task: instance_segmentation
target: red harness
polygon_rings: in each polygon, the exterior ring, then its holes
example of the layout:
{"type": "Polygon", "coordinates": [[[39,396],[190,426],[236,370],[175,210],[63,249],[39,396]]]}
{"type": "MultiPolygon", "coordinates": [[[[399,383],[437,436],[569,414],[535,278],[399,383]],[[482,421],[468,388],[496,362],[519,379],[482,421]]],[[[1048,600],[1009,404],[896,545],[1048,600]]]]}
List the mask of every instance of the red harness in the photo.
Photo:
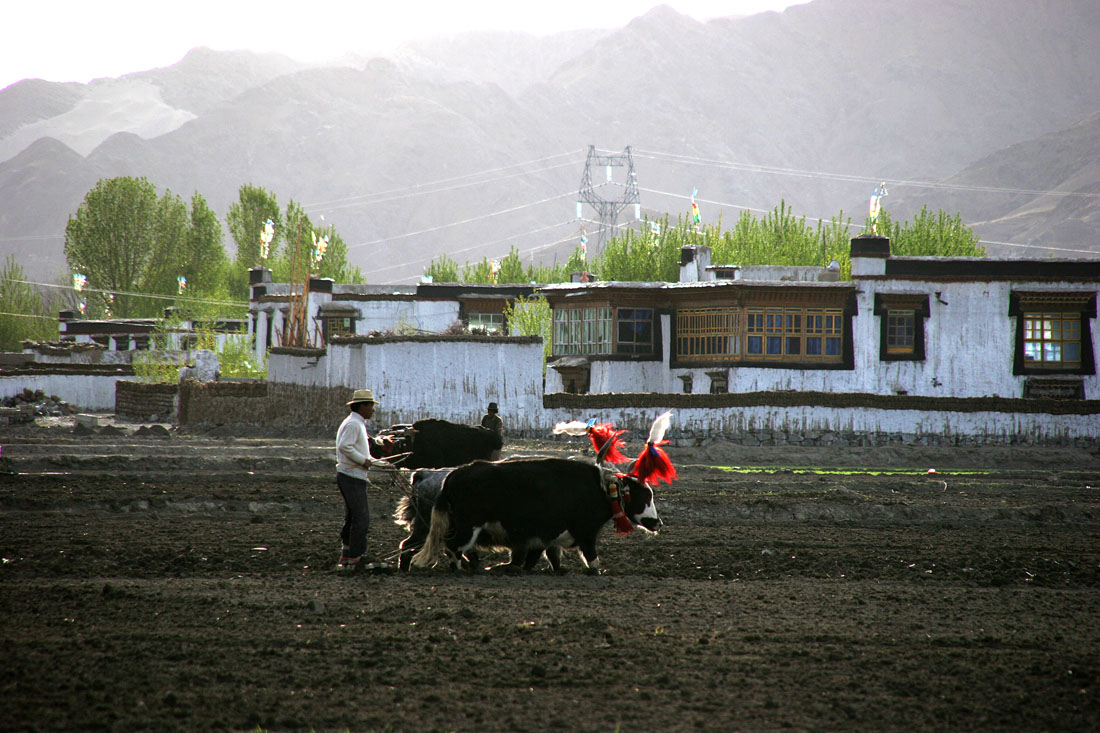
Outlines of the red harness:
{"type": "MultiPolygon", "coordinates": [[[[625,478],[626,474],[617,474],[608,484],[608,494],[611,502],[612,518],[616,527],[616,534],[623,535],[631,533],[635,526],[623,511],[620,499],[620,480],[625,478]]],[[[623,484],[622,489],[622,497],[625,502],[629,502],[630,498],[629,489],[623,484]]]]}

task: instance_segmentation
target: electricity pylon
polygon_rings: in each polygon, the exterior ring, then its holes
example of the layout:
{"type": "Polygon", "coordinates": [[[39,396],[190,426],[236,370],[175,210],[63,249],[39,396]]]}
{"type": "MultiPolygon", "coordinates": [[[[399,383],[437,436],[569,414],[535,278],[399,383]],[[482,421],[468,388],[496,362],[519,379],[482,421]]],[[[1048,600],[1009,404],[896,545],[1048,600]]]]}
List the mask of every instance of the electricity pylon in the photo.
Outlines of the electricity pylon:
{"type": "Polygon", "coordinates": [[[594,145],[590,145],[578,196],[577,207],[577,214],[580,219],[582,204],[586,203],[594,209],[599,223],[599,231],[597,235],[596,248],[601,249],[608,238],[608,232],[613,236],[619,214],[632,203],[635,207],[635,218],[639,218],[640,201],[636,175],[631,152],[631,146],[627,146],[621,154],[613,154],[601,155],[597,153],[594,145]],[[621,192],[619,196],[612,198],[599,195],[595,189],[607,186],[617,187],[621,192]],[[593,185],[593,167],[603,166],[606,170],[605,181],[597,185],[593,185]],[[613,168],[626,168],[626,182],[614,181],[613,168]]]}

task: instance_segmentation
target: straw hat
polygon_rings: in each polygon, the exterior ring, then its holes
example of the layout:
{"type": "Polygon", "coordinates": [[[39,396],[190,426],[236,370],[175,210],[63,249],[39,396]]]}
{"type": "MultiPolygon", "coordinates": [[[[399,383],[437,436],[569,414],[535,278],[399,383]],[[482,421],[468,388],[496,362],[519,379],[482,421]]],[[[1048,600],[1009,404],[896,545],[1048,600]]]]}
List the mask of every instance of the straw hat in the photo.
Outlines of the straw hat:
{"type": "Polygon", "coordinates": [[[347,407],[357,403],[370,403],[379,404],[379,401],[374,398],[371,389],[359,389],[354,391],[352,399],[346,403],[347,407]]]}

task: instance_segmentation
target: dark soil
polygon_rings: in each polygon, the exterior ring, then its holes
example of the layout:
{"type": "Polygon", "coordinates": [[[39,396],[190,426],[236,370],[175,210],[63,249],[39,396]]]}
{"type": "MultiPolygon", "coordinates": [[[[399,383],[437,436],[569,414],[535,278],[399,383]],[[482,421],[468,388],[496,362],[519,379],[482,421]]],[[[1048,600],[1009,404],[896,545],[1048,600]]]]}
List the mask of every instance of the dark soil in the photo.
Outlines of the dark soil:
{"type": "MultiPolygon", "coordinates": [[[[406,573],[334,573],[342,506],[332,472],[330,437],[232,437],[113,427],[77,430],[56,422],[52,427],[1,427],[0,502],[1,730],[7,730],[628,731],[699,730],[1097,730],[1100,721],[1100,459],[1071,448],[834,450],[746,449],[720,444],[672,450],[682,479],[657,491],[664,528],[658,535],[601,536],[601,576],[587,576],[573,553],[563,560],[568,573],[458,575],[442,569],[406,573]]],[[[377,560],[392,560],[403,533],[389,517],[405,485],[383,476],[373,488],[369,553],[377,560]]],[[[546,442],[509,449],[560,453],[584,443],[546,442]]]]}

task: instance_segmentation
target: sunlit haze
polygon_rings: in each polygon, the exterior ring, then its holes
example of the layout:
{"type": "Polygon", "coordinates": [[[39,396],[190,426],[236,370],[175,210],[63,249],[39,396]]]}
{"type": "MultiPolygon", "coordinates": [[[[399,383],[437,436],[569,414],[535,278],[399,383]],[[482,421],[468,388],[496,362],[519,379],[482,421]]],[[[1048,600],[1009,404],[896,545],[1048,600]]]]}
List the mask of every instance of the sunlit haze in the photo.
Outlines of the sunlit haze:
{"type": "Polygon", "coordinates": [[[533,3],[510,0],[475,0],[468,2],[417,0],[390,3],[343,0],[313,0],[309,2],[268,1],[196,0],[178,4],[152,3],[147,0],[108,0],[101,2],[63,0],[59,2],[9,2],[2,14],[7,33],[0,51],[0,89],[25,78],[80,82],[172,65],[194,47],[281,53],[304,62],[328,61],[350,53],[386,53],[402,43],[419,38],[477,30],[508,30],[542,34],[582,28],[617,28],[661,3],[698,20],[776,10],[798,3],[791,0],[615,0],[604,2],[573,0],[533,3]]]}

